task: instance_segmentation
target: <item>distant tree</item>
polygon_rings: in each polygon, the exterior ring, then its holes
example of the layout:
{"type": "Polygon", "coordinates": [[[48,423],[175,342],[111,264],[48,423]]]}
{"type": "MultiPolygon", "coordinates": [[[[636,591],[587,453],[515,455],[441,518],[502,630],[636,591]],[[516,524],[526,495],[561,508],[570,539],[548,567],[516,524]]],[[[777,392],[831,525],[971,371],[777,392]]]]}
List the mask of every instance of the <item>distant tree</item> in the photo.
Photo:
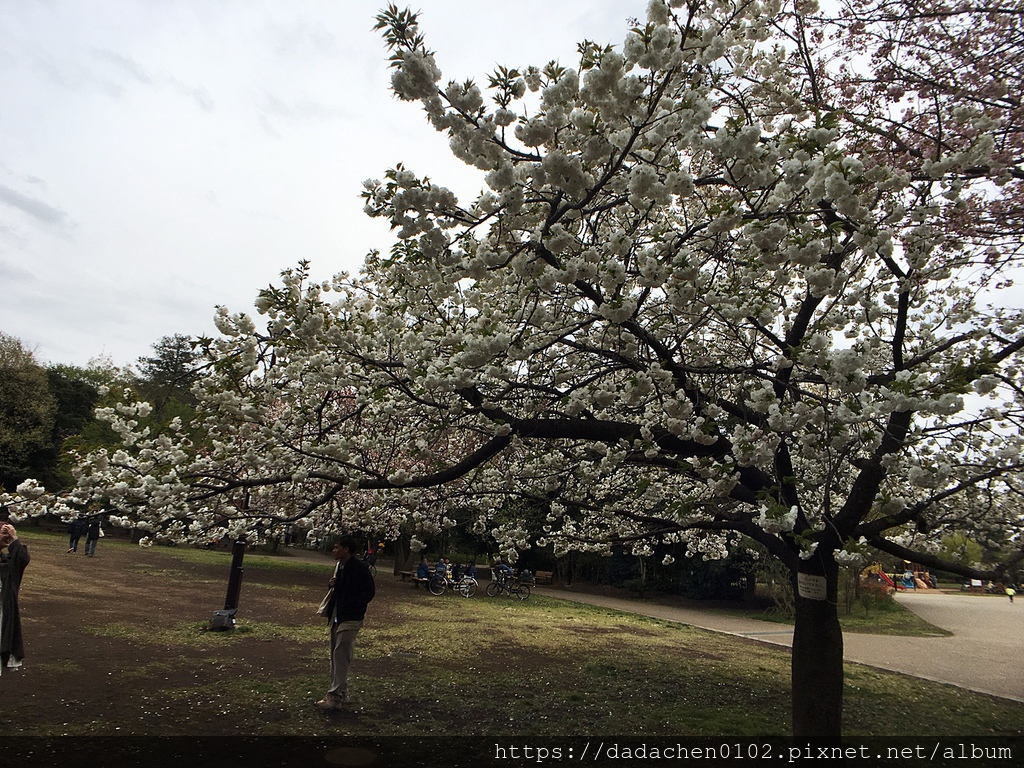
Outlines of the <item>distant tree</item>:
{"type": "Polygon", "coordinates": [[[60,468],[60,461],[66,441],[73,436],[78,435],[90,425],[96,422],[93,411],[100,398],[100,389],[93,383],[91,373],[87,369],[66,365],[51,365],[46,370],[48,387],[54,402],[53,423],[49,449],[39,455],[39,460],[33,468],[33,476],[49,487],[62,490],[74,481],[71,475],[60,468]]]}
{"type": "Polygon", "coordinates": [[[79,419],[78,427],[63,438],[61,460],[63,476],[67,477],[67,467],[74,463],[76,453],[119,444],[120,438],[111,428],[107,421],[95,418],[95,409],[104,406],[111,406],[129,397],[137,386],[137,378],[131,369],[117,366],[109,357],[101,356],[89,360],[85,367],[67,366],[53,366],[66,378],[75,382],[83,393],[90,389],[95,393],[89,412],[89,418],[83,420],[81,409],[68,417],[79,419]]]}
{"type": "MultiPolygon", "coordinates": [[[[0,333],[0,484],[11,489],[27,478],[32,478],[55,490],[61,490],[73,482],[70,473],[60,470],[60,460],[64,444],[67,439],[82,432],[95,422],[93,411],[100,397],[96,373],[89,369],[60,364],[43,367],[18,339],[0,333]]],[[[101,427],[113,438],[117,438],[105,422],[101,427]]]]}
{"type": "Polygon", "coordinates": [[[944,559],[948,561],[962,564],[971,567],[979,567],[985,558],[984,549],[981,544],[963,533],[953,533],[943,538],[940,551],[944,559]]]}
{"type": "Polygon", "coordinates": [[[162,338],[152,345],[154,356],[140,357],[137,363],[140,393],[150,401],[161,415],[175,401],[188,407],[194,406],[196,401],[191,391],[192,385],[199,376],[200,353],[190,337],[180,334],[173,334],[162,338]]]}
{"type": "Polygon", "coordinates": [[[38,363],[34,355],[19,339],[0,332],[0,486],[12,490],[20,483],[34,474],[33,467],[43,455],[49,455],[52,450],[52,438],[54,427],[55,401],[50,391],[46,369],[38,363]]]}

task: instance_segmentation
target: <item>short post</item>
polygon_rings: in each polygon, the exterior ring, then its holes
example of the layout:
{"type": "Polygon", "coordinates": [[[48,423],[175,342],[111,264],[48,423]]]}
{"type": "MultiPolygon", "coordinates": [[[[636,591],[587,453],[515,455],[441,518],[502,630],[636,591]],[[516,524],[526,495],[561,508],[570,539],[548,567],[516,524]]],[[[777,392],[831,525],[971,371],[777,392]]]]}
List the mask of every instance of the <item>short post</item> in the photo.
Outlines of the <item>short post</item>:
{"type": "Polygon", "coordinates": [[[232,550],[232,561],[227,592],[224,609],[233,611],[237,610],[241,586],[242,578],[244,570],[242,566],[246,547],[245,539],[239,539],[234,542],[232,550]]]}
{"type": "Polygon", "coordinates": [[[220,611],[214,611],[213,617],[209,630],[219,631],[232,629],[236,623],[234,617],[238,607],[242,578],[244,571],[242,566],[246,545],[244,539],[238,539],[233,543],[232,554],[232,560],[224,609],[220,611]]]}

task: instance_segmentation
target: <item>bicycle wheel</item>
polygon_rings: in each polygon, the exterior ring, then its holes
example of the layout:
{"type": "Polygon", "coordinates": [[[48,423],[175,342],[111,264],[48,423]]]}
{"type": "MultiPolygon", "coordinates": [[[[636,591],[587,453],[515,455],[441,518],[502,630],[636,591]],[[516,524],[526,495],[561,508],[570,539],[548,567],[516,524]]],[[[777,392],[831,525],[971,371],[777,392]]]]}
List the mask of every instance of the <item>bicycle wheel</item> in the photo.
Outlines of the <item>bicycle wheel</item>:
{"type": "Polygon", "coordinates": [[[517,596],[520,600],[524,600],[529,598],[531,591],[529,586],[525,585],[519,585],[514,591],[517,596]]]}
{"type": "Polygon", "coordinates": [[[429,591],[434,595],[438,596],[443,594],[445,592],[447,585],[446,579],[439,576],[433,576],[428,584],[429,591]]]}
{"type": "Polygon", "coordinates": [[[467,578],[462,580],[459,584],[460,593],[467,598],[472,597],[476,594],[478,587],[476,580],[471,578],[467,578]]]}
{"type": "Polygon", "coordinates": [[[377,570],[375,566],[375,565],[370,564],[372,565],[369,565],[369,570],[371,574],[371,576],[375,578],[377,574],[377,570]]]}
{"type": "Polygon", "coordinates": [[[486,594],[491,597],[497,596],[500,592],[500,588],[497,582],[493,581],[488,584],[486,590],[486,594]]]}

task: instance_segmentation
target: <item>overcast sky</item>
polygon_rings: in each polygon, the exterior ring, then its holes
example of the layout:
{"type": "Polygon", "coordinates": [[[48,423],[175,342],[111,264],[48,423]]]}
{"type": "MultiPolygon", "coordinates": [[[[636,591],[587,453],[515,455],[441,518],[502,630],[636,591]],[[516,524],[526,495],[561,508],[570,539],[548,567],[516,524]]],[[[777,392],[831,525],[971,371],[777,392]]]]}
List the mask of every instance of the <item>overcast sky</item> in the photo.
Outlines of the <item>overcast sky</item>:
{"type": "MultiPolygon", "coordinates": [[[[215,305],[251,313],[256,293],[301,259],[310,259],[317,279],[345,270],[355,272],[369,249],[388,250],[395,239],[385,224],[362,214],[361,184],[400,162],[465,196],[477,192],[483,181],[449,154],[444,139],[427,124],[417,105],[399,102],[390,95],[387,53],[373,22],[385,0],[300,0],[256,2],[245,0],[0,0],[0,331],[21,339],[44,362],[83,365],[101,354],[124,366],[151,352],[151,345],[165,334],[212,334],[215,305]]],[[[521,67],[554,59],[574,63],[576,42],[585,38],[620,46],[631,18],[644,16],[645,0],[420,0],[421,24],[446,79],[483,79],[498,64],[521,67]]]]}

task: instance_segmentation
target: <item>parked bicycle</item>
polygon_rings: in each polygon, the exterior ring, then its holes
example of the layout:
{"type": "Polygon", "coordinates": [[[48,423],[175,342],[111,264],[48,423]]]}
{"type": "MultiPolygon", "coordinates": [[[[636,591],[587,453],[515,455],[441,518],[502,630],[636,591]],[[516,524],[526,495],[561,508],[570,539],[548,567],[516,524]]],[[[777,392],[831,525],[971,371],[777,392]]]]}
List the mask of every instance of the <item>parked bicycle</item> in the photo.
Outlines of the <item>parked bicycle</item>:
{"type": "Polygon", "coordinates": [[[464,576],[457,581],[447,576],[440,574],[434,574],[430,579],[428,583],[428,588],[431,593],[438,596],[443,594],[449,589],[456,593],[468,598],[474,596],[478,589],[478,583],[475,578],[464,576]]]}
{"type": "Polygon", "coordinates": [[[520,581],[518,577],[511,576],[491,581],[486,590],[488,596],[494,597],[504,594],[517,597],[521,600],[527,599],[531,593],[530,586],[520,581]]]}

